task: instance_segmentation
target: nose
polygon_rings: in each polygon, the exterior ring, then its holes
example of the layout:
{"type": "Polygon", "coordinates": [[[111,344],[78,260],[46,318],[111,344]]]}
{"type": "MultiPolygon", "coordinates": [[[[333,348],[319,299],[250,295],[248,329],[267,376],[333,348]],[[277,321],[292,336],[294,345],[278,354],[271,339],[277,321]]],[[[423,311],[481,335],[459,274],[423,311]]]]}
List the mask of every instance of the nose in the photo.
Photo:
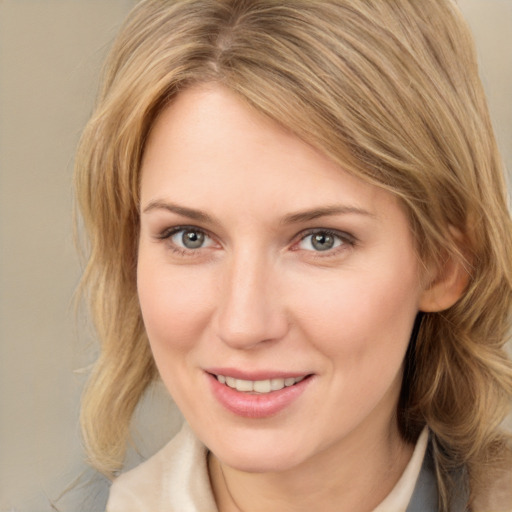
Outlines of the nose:
{"type": "Polygon", "coordinates": [[[276,341],[283,338],[288,330],[288,321],[285,308],[279,292],[277,273],[271,262],[266,261],[263,257],[247,253],[233,256],[220,277],[221,287],[216,312],[216,328],[218,337],[226,344],[233,348],[240,349],[253,349],[271,341],[276,341]]]}

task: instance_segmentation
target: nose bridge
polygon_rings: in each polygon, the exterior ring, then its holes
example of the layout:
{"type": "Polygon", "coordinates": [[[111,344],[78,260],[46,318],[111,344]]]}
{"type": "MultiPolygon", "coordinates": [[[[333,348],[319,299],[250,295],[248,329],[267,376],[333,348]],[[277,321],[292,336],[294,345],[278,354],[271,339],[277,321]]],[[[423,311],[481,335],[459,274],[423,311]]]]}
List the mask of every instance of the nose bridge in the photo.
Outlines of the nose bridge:
{"type": "Polygon", "coordinates": [[[221,279],[221,286],[217,311],[217,327],[219,337],[227,344],[235,348],[245,349],[254,347],[260,343],[279,339],[284,335],[287,329],[287,321],[284,309],[276,289],[276,271],[275,266],[263,252],[247,249],[232,253],[226,265],[224,274],[221,279]]]}

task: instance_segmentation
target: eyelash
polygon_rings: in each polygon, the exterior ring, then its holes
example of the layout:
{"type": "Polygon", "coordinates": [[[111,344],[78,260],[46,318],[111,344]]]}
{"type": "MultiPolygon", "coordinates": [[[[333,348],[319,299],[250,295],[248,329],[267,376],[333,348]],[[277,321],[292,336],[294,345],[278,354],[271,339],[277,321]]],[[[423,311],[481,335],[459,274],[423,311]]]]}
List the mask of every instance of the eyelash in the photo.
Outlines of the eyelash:
{"type": "MultiPolygon", "coordinates": [[[[335,256],[341,251],[354,247],[357,243],[357,239],[352,235],[346,232],[323,228],[313,228],[300,233],[296,238],[298,240],[293,242],[290,250],[297,251],[302,250],[296,246],[308,238],[314,235],[320,234],[329,236],[340,241],[339,245],[335,246],[334,248],[323,251],[305,250],[315,257],[323,258],[335,256]]],[[[189,249],[178,246],[170,240],[176,234],[187,231],[201,233],[205,235],[208,239],[213,240],[213,237],[204,229],[193,226],[176,226],[172,228],[166,229],[156,236],[157,240],[167,241],[170,249],[175,253],[181,256],[193,256],[198,255],[200,249],[205,247],[200,247],[196,249],[189,249]]]]}
{"type": "Polygon", "coordinates": [[[300,250],[300,248],[294,248],[309,237],[320,234],[329,236],[340,241],[339,245],[324,251],[307,250],[314,258],[327,258],[336,256],[341,252],[353,247],[357,244],[356,238],[352,235],[346,232],[324,228],[313,228],[301,233],[297,242],[293,243],[292,250],[300,250]]]}
{"type": "Polygon", "coordinates": [[[156,236],[157,239],[163,241],[167,241],[170,249],[175,253],[181,256],[194,256],[198,255],[198,249],[189,249],[177,246],[171,239],[175,235],[181,232],[193,232],[200,233],[204,234],[206,238],[213,240],[213,238],[203,229],[193,226],[176,226],[172,228],[166,229],[156,236]]]}

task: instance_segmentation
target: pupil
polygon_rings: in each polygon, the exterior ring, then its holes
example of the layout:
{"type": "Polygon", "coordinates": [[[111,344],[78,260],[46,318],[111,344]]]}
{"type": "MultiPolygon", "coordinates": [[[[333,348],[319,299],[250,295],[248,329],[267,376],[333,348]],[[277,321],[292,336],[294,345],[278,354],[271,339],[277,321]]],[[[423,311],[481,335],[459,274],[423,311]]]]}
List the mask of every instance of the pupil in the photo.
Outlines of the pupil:
{"type": "Polygon", "coordinates": [[[201,247],[204,242],[204,234],[200,232],[192,231],[185,231],[182,237],[183,244],[186,248],[193,249],[201,247]]]}
{"type": "Polygon", "coordinates": [[[312,243],[313,247],[317,250],[322,251],[328,250],[332,248],[334,244],[334,238],[327,234],[323,233],[319,233],[314,235],[312,239],[312,243]]]}

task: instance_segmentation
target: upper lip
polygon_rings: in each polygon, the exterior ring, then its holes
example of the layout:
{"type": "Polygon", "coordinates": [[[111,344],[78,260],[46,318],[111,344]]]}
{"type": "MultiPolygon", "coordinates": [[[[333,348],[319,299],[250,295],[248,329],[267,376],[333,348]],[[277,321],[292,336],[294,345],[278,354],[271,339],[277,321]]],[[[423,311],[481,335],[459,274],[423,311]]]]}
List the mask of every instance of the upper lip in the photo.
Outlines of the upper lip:
{"type": "Polygon", "coordinates": [[[210,374],[215,375],[220,375],[232,377],[236,379],[243,380],[255,381],[275,379],[280,379],[304,377],[311,374],[310,372],[295,371],[265,370],[252,370],[250,371],[233,368],[206,368],[205,371],[210,374]]]}

